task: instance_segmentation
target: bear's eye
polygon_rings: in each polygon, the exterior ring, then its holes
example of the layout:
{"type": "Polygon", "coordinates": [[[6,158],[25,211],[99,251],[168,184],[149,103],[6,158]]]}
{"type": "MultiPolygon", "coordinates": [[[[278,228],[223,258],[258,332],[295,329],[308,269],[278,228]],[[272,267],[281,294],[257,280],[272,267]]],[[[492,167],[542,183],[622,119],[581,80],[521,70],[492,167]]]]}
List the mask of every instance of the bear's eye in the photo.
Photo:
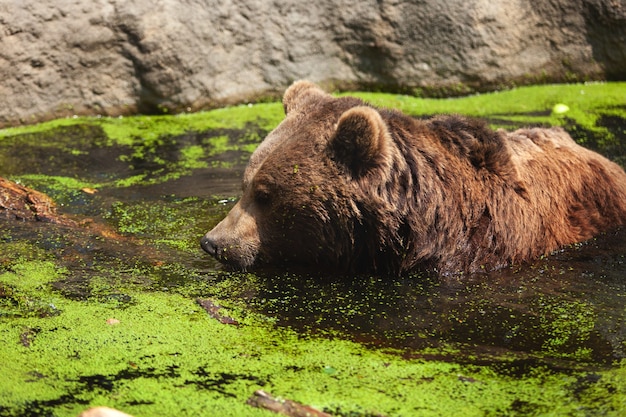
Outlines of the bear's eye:
{"type": "Polygon", "coordinates": [[[265,205],[269,204],[271,199],[269,190],[265,188],[257,188],[254,193],[254,196],[255,202],[261,205],[265,205]]]}

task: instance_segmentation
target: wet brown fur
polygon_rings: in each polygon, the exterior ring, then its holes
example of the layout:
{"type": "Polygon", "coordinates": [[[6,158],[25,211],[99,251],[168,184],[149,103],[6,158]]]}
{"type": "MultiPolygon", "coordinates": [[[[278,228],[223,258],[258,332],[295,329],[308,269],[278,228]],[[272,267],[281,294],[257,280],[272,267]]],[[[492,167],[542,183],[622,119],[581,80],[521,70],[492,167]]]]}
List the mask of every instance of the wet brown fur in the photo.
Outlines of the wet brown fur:
{"type": "Polygon", "coordinates": [[[534,259],[567,244],[583,241],[626,222],[626,175],[620,167],[601,156],[578,145],[561,129],[522,129],[511,133],[490,130],[482,121],[456,116],[441,116],[426,120],[417,120],[392,110],[376,109],[353,97],[334,98],[308,82],[299,81],[288,89],[283,100],[287,117],[264,141],[252,156],[244,176],[242,198],[225,220],[203,238],[203,246],[220,261],[245,269],[258,263],[293,264],[351,272],[401,273],[421,268],[431,268],[443,273],[473,272],[534,259]]]}

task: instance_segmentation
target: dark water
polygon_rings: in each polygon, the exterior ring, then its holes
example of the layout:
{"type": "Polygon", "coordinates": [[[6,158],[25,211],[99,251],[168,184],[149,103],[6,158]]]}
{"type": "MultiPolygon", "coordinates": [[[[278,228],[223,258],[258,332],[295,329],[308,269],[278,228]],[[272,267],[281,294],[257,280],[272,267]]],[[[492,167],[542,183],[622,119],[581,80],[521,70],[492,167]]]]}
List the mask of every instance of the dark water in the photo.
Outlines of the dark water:
{"type": "MultiPolygon", "coordinates": [[[[481,362],[493,357],[511,357],[516,365],[506,371],[517,375],[528,371],[527,364],[540,364],[561,369],[608,366],[626,357],[626,231],[618,230],[560,251],[529,264],[517,265],[495,272],[470,276],[441,277],[425,274],[396,278],[368,276],[342,277],[265,270],[254,273],[228,273],[199,249],[198,239],[224,216],[240,192],[240,183],[247,153],[232,152],[218,156],[227,165],[195,169],[190,174],[163,181],[153,180],[173,172],[184,144],[204,142],[192,135],[164,139],[160,148],[145,161],[127,160],[133,149],[104,144],[103,133],[96,128],[83,128],[79,132],[66,128],[47,138],[35,138],[27,135],[0,142],[1,176],[12,178],[49,194],[60,203],[60,211],[77,219],[91,219],[90,226],[72,229],[49,224],[21,222],[0,218],[0,242],[25,242],[52,255],[71,271],[68,278],[53,285],[53,290],[73,299],[112,298],[125,303],[123,288],[93,295],[89,285],[91,277],[106,274],[112,282],[152,290],[179,291],[191,297],[221,297],[276,318],[279,325],[290,326],[301,332],[347,338],[368,344],[392,348],[407,356],[451,358],[458,362],[481,362]],[[87,182],[108,182],[142,174],[152,181],[129,186],[104,186],[93,195],[60,183],[52,177],[72,178],[87,182]]],[[[235,141],[238,133],[231,132],[235,141]]]]}
{"type": "Polygon", "coordinates": [[[257,292],[251,295],[248,302],[254,307],[279,318],[279,323],[321,333],[339,333],[369,344],[399,349],[408,355],[429,348],[445,349],[454,348],[455,361],[481,361],[493,356],[514,355],[517,359],[559,367],[586,365],[608,365],[626,356],[626,264],[626,233],[620,230],[575,247],[567,248],[543,260],[487,274],[462,277],[411,276],[400,279],[365,277],[339,280],[302,277],[298,275],[268,275],[257,292]]]}

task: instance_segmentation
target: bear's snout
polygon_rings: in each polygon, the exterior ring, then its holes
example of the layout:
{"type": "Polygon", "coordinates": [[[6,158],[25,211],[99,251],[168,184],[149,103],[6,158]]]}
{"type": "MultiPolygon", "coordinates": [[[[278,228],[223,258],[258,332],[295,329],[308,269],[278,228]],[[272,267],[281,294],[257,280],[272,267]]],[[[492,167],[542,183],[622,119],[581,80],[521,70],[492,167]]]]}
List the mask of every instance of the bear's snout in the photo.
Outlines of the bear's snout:
{"type": "Polygon", "coordinates": [[[239,270],[247,270],[256,260],[260,244],[260,240],[255,219],[251,214],[246,207],[242,207],[241,201],[233,207],[227,216],[210,231],[201,238],[200,242],[201,248],[220,262],[239,270]]]}
{"type": "Polygon", "coordinates": [[[216,242],[212,239],[205,235],[201,240],[200,243],[203,250],[211,255],[215,257],[217,256],[217,246],[216,242]]]}
{"type": "Polygon", "coordinates": [[[256,246],[248,242],[235,239],[221,239],[218,233],[211,231],[200,240],[200,244],[203,250],[220,262],[228,266],[237,270],[246,271],[255,262],[256,258],[257,250],[256,246]]]}
{"type": "Polygon", "coordinates": [[[236,269],[242,270],[246,270],[250,263],[250,254],[245,251],[240,245],[236,245],[234,241],[228,242],[220,238],[218,234],[211,231],[204,236],[200,241],[200,244],[203,250],[220,262],[236,269]]]}

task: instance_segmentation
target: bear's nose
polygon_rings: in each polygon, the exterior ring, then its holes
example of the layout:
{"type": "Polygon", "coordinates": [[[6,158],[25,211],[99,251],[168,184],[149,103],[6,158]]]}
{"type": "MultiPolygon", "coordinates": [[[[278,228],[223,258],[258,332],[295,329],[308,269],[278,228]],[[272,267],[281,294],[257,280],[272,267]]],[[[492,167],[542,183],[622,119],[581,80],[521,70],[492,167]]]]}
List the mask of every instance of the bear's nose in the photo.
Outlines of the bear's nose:
{"type": "Polygon", "coordinates": [[[206,236],[204,236],[201,240],[200,242],[202,249],[213,256],[217,255],[217,245],[215,241],[211,239],[206,236]]]}

